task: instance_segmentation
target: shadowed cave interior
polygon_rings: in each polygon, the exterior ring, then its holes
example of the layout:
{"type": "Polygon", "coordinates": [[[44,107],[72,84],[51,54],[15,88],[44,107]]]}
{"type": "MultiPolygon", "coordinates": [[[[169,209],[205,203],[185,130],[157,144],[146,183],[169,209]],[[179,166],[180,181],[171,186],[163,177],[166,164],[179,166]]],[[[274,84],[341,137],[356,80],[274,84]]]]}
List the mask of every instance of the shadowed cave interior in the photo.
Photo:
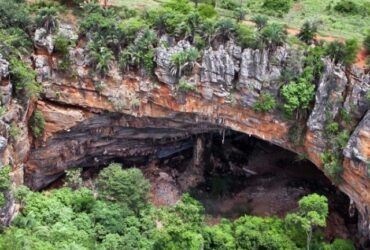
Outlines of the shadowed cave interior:
{"type": "MultiPolygon", "coordinates": [[[[354,206],[350,206],[350,199],[332,184],[330,180],[312,163],[301,156],[277,146],[251,136],[230,130],[226,130],[219,133],[210,133],[194,136],[190,136],[184,140],[180,150],[172,150],[169,154],[164,153],[158,158],[146,157],[114,158],[110,161],[121,163],[125,167],[137,167],[143,170],[144,174],[151,182],[151,199],[156,206],[164,206],[174,204],[184,192],[188,192],[204,205],[206,213],[207,223],[212,224],[218,223],[221,218],[235,219],[243,215],[270,216],[284,217],[287,213],[295,211],[298,207],[297,203],[300,198],[311,193],[316,193],[324,195],[328,198],[330,211],[324,236],[329,240],[336,238],[353,238],[357,231],[357,212],[354,206]]],[[[96,177],[101,169],[107,164],[84,167],[82,177],[87,184],[96,177]]],[[[63,185],[64,176],[47,187],[53,188],[63,185]]]]}

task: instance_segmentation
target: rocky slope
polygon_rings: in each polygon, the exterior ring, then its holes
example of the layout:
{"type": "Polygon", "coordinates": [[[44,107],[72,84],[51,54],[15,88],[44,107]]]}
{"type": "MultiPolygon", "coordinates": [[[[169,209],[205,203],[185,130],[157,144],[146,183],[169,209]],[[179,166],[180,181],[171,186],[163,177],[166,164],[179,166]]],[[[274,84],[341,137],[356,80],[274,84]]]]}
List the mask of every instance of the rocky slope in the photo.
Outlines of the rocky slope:
{"type": "MultiPolygon", "coordinates": [[[[369,213],[370,197],[368,166],[370,158],[370,114],[367,94],[370,90],[370,76],[356,69],[346,70],[342,65],[334,65],[329,59],[323,59],[325,67],[323,75],[318,84],[314,107],[305,121],[285,118],[281,109],[277,109],[272,113],[257,113],[252,109],[261,93],[269,93],[279,101],[280,78],[285,68],[290,67],[295,75],[302,72],[302,57],[300,51],[287,47],[280,47],[273,51],[263,50],[242,49],[231,42],[205,51],[200,61],[185,80],[197,90],[183,93],[176,85],[177,79],[171,74],[169,64],[171,55],[192,46],[185,41],[176,42],[166,36],[162,38],[169,46],[157,48],[155,79],[140,76],[134,72],[123,74],[113,64],[107,77],[101,78],[91,73],[86,49],[83,42],[69,51],[73,67],[67,72],[58,71],[59,56],[53,53],[53,37],[42,36],[42,29],[35,33],[36,51],[32,58],[38,80],[44,87],[43,99],[35,103],[30,102],[25,109],[11,99],[11,86],[8,76],[8,63],[0,58],[1,101],[9,110],[0,120],[0,147],[2,164],[13,164],[16,183],[24,182],[33,189],[41,189],[55,180],[71,167],[85,167],[102,164],[117,159],[140,161],[165,157],[192,146],[197,141],[192,138],[200,134],[231,129],[257,137],[300,154],[305,154],[318,168],[324,169],[320,155],[328,149],[325,133],[325,125],[328,119],[338,120],[343,123],[339,117],[341,110],[347,111],[350,116],[350,123],[342,125],[353,132],[342,156],[343,167],[342,180],[338,185],[353,201],[360,213],[360,230],[365,236],[370,230],[370,217],[369,213]],[[35,140],[28,134],[27,121],[35,108],[45,116],[46,124],[42,138],[35,140]],[[293,143],[290,137],[293,127],[300,123],[305,128],[298,135],[304,143],[293,143]],[[20,134],[16,140],[9,138],[9,128],[13,121],[20,123],[20,134]]],[[[73,28],[65,25],[63,30],[73,36],[73,28]]]]}

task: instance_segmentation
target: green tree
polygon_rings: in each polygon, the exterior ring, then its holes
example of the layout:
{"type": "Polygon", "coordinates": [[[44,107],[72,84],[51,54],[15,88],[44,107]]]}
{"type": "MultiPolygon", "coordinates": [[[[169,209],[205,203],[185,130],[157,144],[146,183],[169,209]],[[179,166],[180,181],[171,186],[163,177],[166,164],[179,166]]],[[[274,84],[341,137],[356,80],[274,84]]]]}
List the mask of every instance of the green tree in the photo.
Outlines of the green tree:
{"type": "Polygon", "coordinates": [[[315,95],[315,86],[307,79],[302,77],[298,81],[294,82],[293,81],[288,84],[283,86],[281,90],[281,94],[284,100],[284,109],[286,113],[290,116],[296,111],[296,118],[299,119],[304,111],[308,110],[313,99],[315,95]]]}
{"type": "Polygon", "coordinates": [[[113,163],[101,171],[98,177],[98,186],[99,196],[107,200],[115,201],[121,204],[126,204],[129,208],[138,213],[141,209],[145,207],[148,201],[148,196],[150,185],[148,181],[144,177],[142,173],[139,169],[133,168],[123,170],[121,164],[113,163]]]}
{"type": "Polygon", "coordinates": [[[344,65],[349,65],[355,62],[357,54],[359,47],[358,43],[356,39],[348,39],[344,44],[340,42],[336,41],[334,41],[328,44],[326,48],[326,53],[335,63],[339,63],[340,62],[346,64],[344,65]]]}
{"type": "Polygon", "coordinates": [[[263,15],[257,15],[252,18],[252,21],[254,21],[258,30],[260,30],[267,26],[268,24],[268,17],[263,15]]]}
{"type": "Polygon", "coordinates": [[[307,44],[311,44],[315,37],[317,32],[317,26],[315,23],[306,21],[302,26],[298,35],[297,35],[299,39],[307,44]]]}
{"type": "Polygon", "coordinates": [[[280,46],[284,44],[286,40],[287,36],[287,32],[285,28],[281,25],[274,23],[273,23],[261,29],[261,38],[263,43],[267,46],[272,49],[274,49],[278,46],[280,46]]]}
{"type": "Polygon", "coordinates": [[[301,228],[306,232],[306,244],[307,250],[309,250],[311,243],[313,231],[318,227],[325,227],[326,223],[326,219],[328,215],[328,201],[325,196],[321,196],[317,194],[312,194],[302,198],[299,202],[299,211],[296,213],[288,214],[286,217],[287,224],[291,224],[296,225],[301,228]]]}

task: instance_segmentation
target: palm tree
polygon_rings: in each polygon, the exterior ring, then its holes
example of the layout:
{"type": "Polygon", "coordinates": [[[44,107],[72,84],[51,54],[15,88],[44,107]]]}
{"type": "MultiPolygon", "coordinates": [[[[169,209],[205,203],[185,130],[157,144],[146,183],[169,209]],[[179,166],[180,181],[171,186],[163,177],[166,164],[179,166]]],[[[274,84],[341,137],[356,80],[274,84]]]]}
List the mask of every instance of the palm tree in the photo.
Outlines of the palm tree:
{"type": "Polygon", "coordinates": [[[299,39],[307,44],[311,44],[317,32],[317,26],[315,23],[307,22],[309,21],[305,22],[300,30],[299,34],[297,36],[299,39]]]}
{"type": "Polygon", "coordinates": [[[58,17],[57,19],[58,10],[54,7],[46,7],[39,9],[38,12],[36,19],[36,21],[39,27],[43,27],[48,33],[52,33],[53,32],[57,29],[58,25],[58,17]]]}
{"type": "Polygon", "coordinates": [[[171,60],[171,66],[170,70],[172,74],[178,78],[180,78],[184,72],[185,71],[193,68],[199,56],[199,53],[197,49],[193,48],[189,48],[189,49],[181,51],[173,55],[172,56],[170,60],[171,60]]]}
{"type": "Polygon", "coordinates": [[[266,26],[267,26],[268,22],[268,18],[266,16],[262,15],[257,15],[252,18],[252,21],[254,21],[258,30],[260,30],[266,26]]]}
{"type": "Polygon", "coordinates": [[[109,49],[105,47],[103,47],[98,44],[96,44],[90,43],[88,46],[89,50],[89,54],[90,64],[99,72],[101,76],[105,77],[109,70],[113,59],[113,52],[109,49]]]}
{"type": "Polygon", "coordinates": [[[224,42],[231,38],[232,37],[234,32],[237,30],[237,26],[236,22],[232,19],[228,18],[224,18],[220,20],[215,24],[216,30],[215,38],[216,37],[220,37],[222,38],[224,42]]]}
{"type": "Polygon", "coordinates": [[[279,46],[283,45],[286,40],[287,36],[287,32],[285,28],[281,25],[274,23],[272,24],[267,26],[261,30],[261,36],[262,40],[269,48],[274,49],[278,46],[279,46]]]}

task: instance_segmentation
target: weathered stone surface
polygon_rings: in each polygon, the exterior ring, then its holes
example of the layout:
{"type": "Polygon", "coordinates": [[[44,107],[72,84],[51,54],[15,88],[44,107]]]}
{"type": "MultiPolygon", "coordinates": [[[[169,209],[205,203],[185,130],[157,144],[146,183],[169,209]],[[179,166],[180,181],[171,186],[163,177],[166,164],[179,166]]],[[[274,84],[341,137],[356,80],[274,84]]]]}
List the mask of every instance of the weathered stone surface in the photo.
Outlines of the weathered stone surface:
{"type": "Polygon", "coordinates": [[[171,57],[175,54],[182,51],[186,50],[192,47],[188,41],[183,40],[178,42],[175,46],[167,47],[166,46],[162,44],[161,46],[156,49],[156,53],[155,60],[157,64],[157,67],[155,71],[155,74],[161,82],[171,85],[175,84],[178,80],[175,75],[171,72],[171,57]]]}
{"type": "Polygon", "coordinates": [[[60,176],[65,169],[75,166],[85,167],[108,164],[112,159],[124,158],[128,161],[140,163],[145,161],[149,158],[165,158],[175,153],[180,152],[191,147],[192,134],[199,134],[212,131],[218,131],[217,126],[213,126],[207,123],[200,123],[196,126],[193,125],[192,119],[186,118],[184,120],[147,118],[136,118],[128,115],[112,114],[98,115],[84,121],[67,131],[57,134],[57,136],[50,139],[44,147],[33,149],[28,162],[28,167],[26,170],[26,180],[28,185],[34,189],[38,189],[46,186],[60,176]]]}
{"type": "Polygon", "coordinates": [[[35,67],[35,70],[37,75],[36,80],[39,82],[41,82],[49,80],[51,76],[51,70],[49,64],[48,57],[44,55],[33,55],[33,59],[35,67]]]}
{"type": "Polygon", "coordinates": [[[7,106],[9,103],[12,97],[12,93],[13,87],[12,89],[12,84],[9,83],[5,85],[0,85],[0,101],[3,106],[7,106]]]}
{"type": "Polygon", "coordinates": [[[336,65],[328,60],[325,60],[325,69],[317,90],[315,100],[315,105],[313,111],[312,111],[307,124],[308,128],[312,131],[323,131],[325,123],[328,119],[333,119],[336,117],[343,102],[343,95],[347,85],[348,81],[344,69],[341,65],[336,65]]]}
{"type": "Polygon", "coordinates": [[[263,89],[264,90],[270,92],[275,96],[277,96],[279,85],[277,82],[280,78],[284,63],[287,61],[288,53],[287,49],[283,47],[278,47],[273,53],[268,50],[261,50],[245,49],[242,55],[241,62],[238,85],[237,86],[238,90],[241,91],[243,97],[242,102],[245,106],[253,107],[259,96],[263,89]]]}
{"type": "Polygon", "coordinates": [[[354,161],[358,161],[363,163],[367,171],[368,167],[367,164],[370,163],[370,111],[367,111],[366,115],[358,125],[355,130],[352,134],[346,148],[344,150],[344,156],[354,161]]]}
{"type": "Polygon", "coordinates": [[[0,53],[0,80],[3,79],[7,78],[9,74],[9,62],[7,60],[3,59],[3,57],[0,53]]]}
{"type": "Polygon", "coordinates": [[[204,52],[202,61],[201,76],[201,82],[205,82],[213,84],[217,84],[219,88],[215,93],[216,95],[221,96],[227,96],[231,88],[237,72],[239,71],[239,65],[234,63],[238,63],[237,59],[238,55],[238,49],[233,46],[229,46],[230,52],[236,54],[236,58],[234,55],[230,55],[225,49],[222,44],[216,51],[210,48],[204,52]]]}
{"type": "Polygon", "coordinates": [[[353,74],[351,78],[351,85],[349,89],[349,93],[347,93],[343,107],[351,117],[355,118],[355,122],[362,118],[370,106],[370,101],[367,96],[370,91],[370,75],[358,70],[357,68],[353,68],[352,72],[353,74]]]}
{"type": "Polygon", "coordinates": [[[60,23],[58,29],[58,34],[59,34],[67,38],[68,40],[75,41],[78,39],[78,34],[77,34],[75,29],[74,26],[71,25],[66,23],[60,23]]]}
{"type": "Polygon", "coordinates": [[[0,137],[0,152],[3,152],[5,149],[7,145],[7,139],[5,137],[1,136],[0,137]]]}
{"type": "Polygon", "coordinates": [[[35,47],[39,48],[40,49],[45,49],[51,55],[54,49],[54,43],[52,34],[48,34],[48,32],[43,28],[37,28],[34,35],[34,41],[35,47]]]}

